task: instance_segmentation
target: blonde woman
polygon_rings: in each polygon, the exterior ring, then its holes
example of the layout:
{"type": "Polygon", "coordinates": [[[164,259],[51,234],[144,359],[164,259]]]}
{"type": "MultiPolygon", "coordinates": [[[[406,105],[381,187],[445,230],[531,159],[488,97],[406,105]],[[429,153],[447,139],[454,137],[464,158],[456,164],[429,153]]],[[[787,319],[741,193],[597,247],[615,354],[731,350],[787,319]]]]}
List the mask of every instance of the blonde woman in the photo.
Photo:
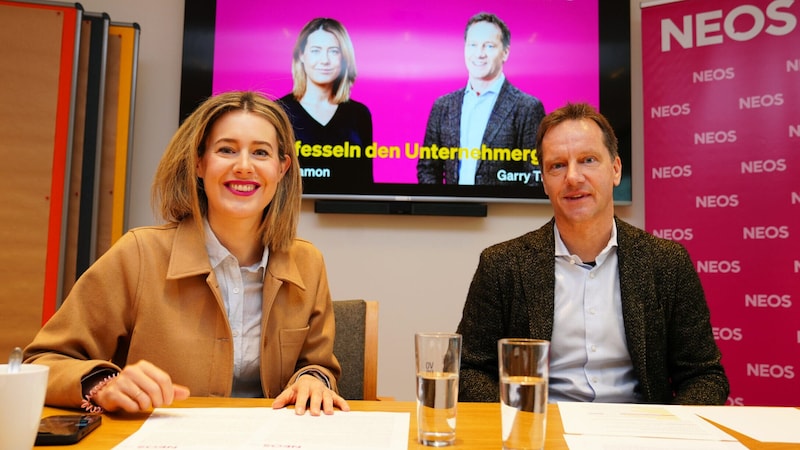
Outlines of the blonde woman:
{"type": "Polygon", "coordinates": [[[295,237],[301,200],[301,182],[291,126],[279,105],[254,92],[230,92],[210,98],[185,120],[167,147],[154,178],[153,200],[166,224],[131,229],[79,278],[61,307],[25,350],[26,362],[49,365],[50,371],[46,402],[52,406],[83,407],[93,412],[122,410],[134,412],[167,405],[189,396],[272,397],[276,408],[295,403],[296,413],[329,414],[337,407],[347,411],[349,405],[335,392],[340,366],[333,354],[334,319],[323,257],[313,245],[295,237]]]}

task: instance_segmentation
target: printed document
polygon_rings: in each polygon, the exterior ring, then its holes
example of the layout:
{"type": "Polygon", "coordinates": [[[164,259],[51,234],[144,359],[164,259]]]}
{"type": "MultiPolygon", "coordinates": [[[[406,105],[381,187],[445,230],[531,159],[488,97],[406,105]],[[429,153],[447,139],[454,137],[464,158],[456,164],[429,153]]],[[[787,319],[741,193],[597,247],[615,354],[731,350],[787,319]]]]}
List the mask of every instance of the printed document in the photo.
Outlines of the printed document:
{"type": "Polygon", "coordinates": [[[570,450],[747,450],[747,446],[735,441],[719,441],[697,440],[654,438],[625,437],[621,436],[575,435],[565,435],[564,437],[570,450]]]}
{"type": "Polygon", "coordinates": [[[564,428],[565,434],[659,438],[716,441],[736,441],[736,439],[694,414],[692,410],[678,405],[625,404],[568,402],[559,402],[558,405],[564,428]]]}
{"type": "Polygon", "coordinates": [[[247,449],[360,450],[407,450],[408,442],[410,413],[339,411],[332,415],[311,416],[308,412],[300,417],[291,409],[258,408],[156,408],[138,431],[114,448],[119,450],[156,448],[183,449],[247,449]]]}

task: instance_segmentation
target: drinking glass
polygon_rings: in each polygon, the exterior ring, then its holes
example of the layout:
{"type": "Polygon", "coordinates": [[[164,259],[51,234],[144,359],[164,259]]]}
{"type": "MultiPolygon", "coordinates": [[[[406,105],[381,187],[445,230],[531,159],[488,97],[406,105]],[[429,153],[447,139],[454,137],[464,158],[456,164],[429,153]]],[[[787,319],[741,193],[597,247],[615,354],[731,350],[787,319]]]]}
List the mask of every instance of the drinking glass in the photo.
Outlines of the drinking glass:
{"type": "Polygon", "coordinates": [[[416,374],[417,382],[417,421],[419,442],[425,445],[438,447],[451,445],[455,443],[457,403],[461,348],[461,334],[435,332],[433,333],[415,333],[416,374]]]}
{"type": "Polygon", "coordinates": [[[502,442],[504,450],[541,450],[544,446],[546,423],[549,367],[549,341],[518,338],[507,338],[498,340],[498,354],[501,419],[502,429],[502,442]]]}

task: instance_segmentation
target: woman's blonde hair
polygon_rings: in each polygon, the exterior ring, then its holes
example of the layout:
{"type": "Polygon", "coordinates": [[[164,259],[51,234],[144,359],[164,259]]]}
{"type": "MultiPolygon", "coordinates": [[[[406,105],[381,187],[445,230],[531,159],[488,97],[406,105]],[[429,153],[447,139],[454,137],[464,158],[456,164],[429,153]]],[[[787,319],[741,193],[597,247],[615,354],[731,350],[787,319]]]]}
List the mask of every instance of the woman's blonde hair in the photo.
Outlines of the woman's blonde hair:
{"type": "Polygon", "coordinates": [[[197,176],[196,168],[205,151],[206,139],[214,123],[225,114],[232,111],[243,111],[261,116],[274,126],[277,136],[280,161],[290,160],[289,167],[277,187],[274,198],[265,208],[261,225],[259,229],[263,244],[272,251],[285,250],[290,246],[296,234],[302,195],[302,181],[295,146],[295,137],[290,121],[281,107],[261,94],[250,91],[234,91],[220,94],[207,99],[182,123],[168,145],[159,163],[152,187],[153,208],[165,221],[178,222],[191,216],[200,227],[208,211],[208,200],[201,181],[197,176]]]}
{"type": "Polygon", "coordinates": [[[296,41],[293,51],[292,73],[293,79],[293,96],[299,101],[305,95],[307,88],[307,76],[300,57],[304,52],[310,35],[317,30],[321,30],[331,33],[338,40],[341,51],[342,59],[341,72],[334,82],[332,91],[333,95],[331,100],[337,104],[348,101],[350,97],[350,91],[356,77],[356,69],[355,56],[352,43],[348,33],[343,25],[335,19],[327,18],[315,18],[308,22],[302,29],[296,41]]]}

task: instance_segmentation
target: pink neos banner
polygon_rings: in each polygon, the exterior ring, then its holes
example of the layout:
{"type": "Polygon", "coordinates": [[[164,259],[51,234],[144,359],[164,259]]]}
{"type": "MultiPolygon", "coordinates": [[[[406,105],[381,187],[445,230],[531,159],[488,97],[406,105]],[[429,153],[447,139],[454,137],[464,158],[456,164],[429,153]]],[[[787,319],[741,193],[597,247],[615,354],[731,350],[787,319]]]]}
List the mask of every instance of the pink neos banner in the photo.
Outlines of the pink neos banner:
{"type": "Polygon", "coordinates": [[[800,405],[800,165],[800,3],[795,0],[694,0],[674,2],[656,2],[642,5],[642,24],[645,198],[645,225],[649,232],[683,243],[691,254],[707,294],[715,334],[731,384],[730,405],[800,405]]]}

